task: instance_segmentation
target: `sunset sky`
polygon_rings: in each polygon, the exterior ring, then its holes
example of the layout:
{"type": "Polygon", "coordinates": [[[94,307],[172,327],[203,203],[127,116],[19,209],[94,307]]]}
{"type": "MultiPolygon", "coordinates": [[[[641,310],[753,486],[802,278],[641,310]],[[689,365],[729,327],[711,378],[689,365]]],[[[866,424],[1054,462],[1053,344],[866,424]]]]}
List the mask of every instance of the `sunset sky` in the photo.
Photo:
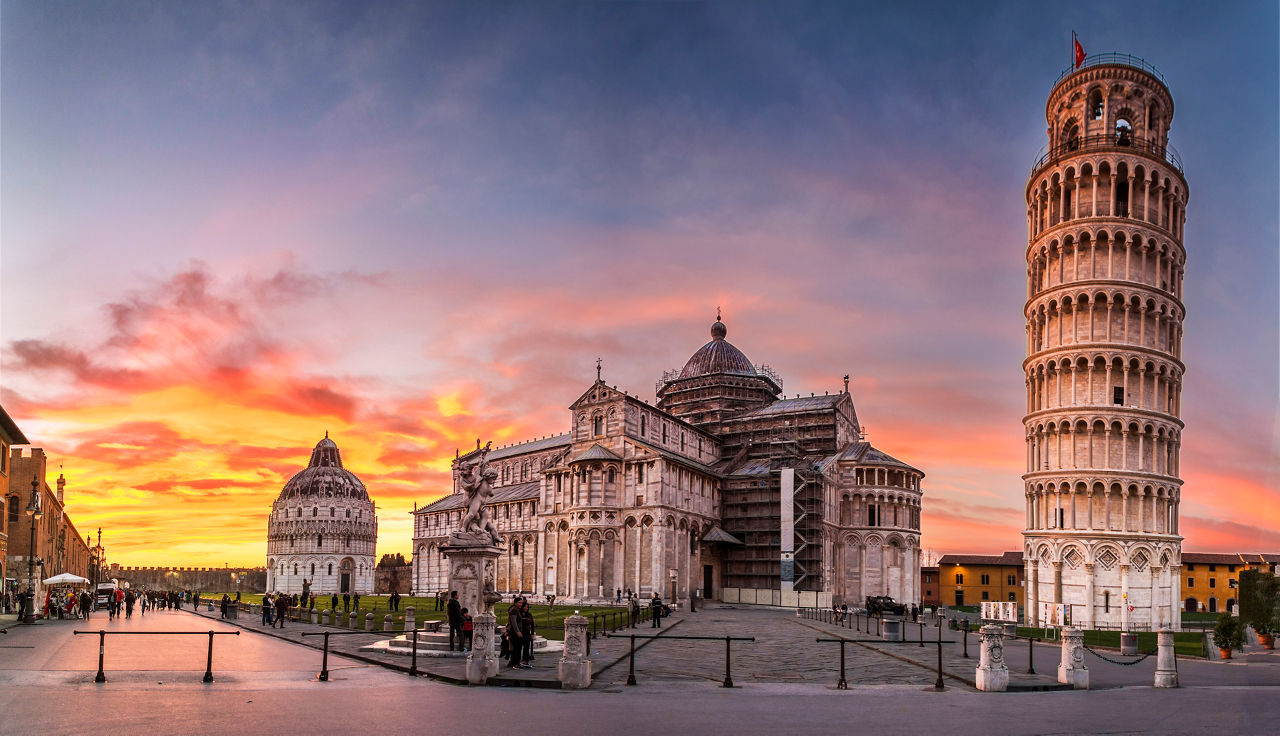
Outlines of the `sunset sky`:
{"type": "Polygon", "coordinates": [[[1024,181],[1045,140],[1044,99],[1068,60],[1072,28],[1090,54],[1115,50],[1145,57],[1165,74],[1177,105],[1170,134],[1188,177],[1182,533],[1186,550],[1280,552],[1277,398],[1279,90],[1276,3],[827,3],[411,5],[407,3],[4,3],[0,23],[0,403],[68,479],[68,509],[81,531],[103,526],[109,561],[137,565],[263,565],[269,505],[327,430],[380,507],[378,553],[410,552],[410,509],[447,493],[449,459],[480,437],[498,444],[566,431],[569,405],[592,380],[600,356],[606,381],[649,399],[661,371],[678,367],[703,343],[720,305],[733,344],[783,375],[788,394],[838,390],[844,373],[873,444],[926,472],[922,545],[941,553],[1019,550],[1023,523],[1024,181]]]}

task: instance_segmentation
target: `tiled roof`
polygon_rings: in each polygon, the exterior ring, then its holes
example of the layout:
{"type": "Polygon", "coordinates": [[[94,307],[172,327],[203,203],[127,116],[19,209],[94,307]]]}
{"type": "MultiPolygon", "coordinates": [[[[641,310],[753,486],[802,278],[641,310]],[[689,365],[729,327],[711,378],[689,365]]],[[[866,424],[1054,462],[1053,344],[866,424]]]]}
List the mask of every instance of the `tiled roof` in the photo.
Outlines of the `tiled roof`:
{"type": "Polygon", "coordinates": [[[939,566],[951,564],[958,565],[986,565],[1019,566],[1023,564],[1023,556],[1020,551],[1006,552],[1001,555],[969,555],[955,554],[943,555],[939,560],[939,566]]]}
{"type": "Polygon", "coordinates": [[[833,408],[843,396],[843,394],[826,394],[828,395],[782,399],[761,408],[735,416],[733,420],[789,413],[795,413],[828,409],[833,408]]]}
{"type": "Polygon", "coordinates": [[[842,461],[848,461],[863,464],[889,465],[904,468],[919,473],[918,469],[887,454],[873,447],[868,442],[856,442],[849,445],[837,454],[836,458],[842,461]]]}
{"type": "Polygon", "coordinates": [[[24,445],[29,444],[29,440],[24,435],[4,409],[0,406],[0,430],[7,438],[10,444],[19,445],[24,445]]]}
{"type": "Polygon", "coordinates": [[[563,446],[568,446],[570,442],[570,434],[563,434],[525,442],[496,449],[490,451],[487,460],[491,461],[563,446]]]}
{"type": "Polygon", "coordinates": [[[711,475],[720,475],[715,468],[668,450],[662,448],[640,439],[633,437],[627,437],[630,441],[662,457],[671,461],[711,475]]]}
{"type": "Polygon", "coordinates": [[[1225,564],[1241,565],[1246,564],[1280,564],[1280,554],[1240,553],[1208,553],[1182,552],[1181,557],[1182,563],[1225,564]]]}
{"type": "MultiPolygon", "coordinates": [[[[497,488],[487,504],[496,504],[524,500],[535,499],[539,497],[541,485],[540,481],[533,481],[497,488]]],[[[462,493],[455,493],[446,496],[420,509],[417,513],[430,513],[458,509],[464,507],[466,502],[466,495],[462,493]]]]}
{"type": "Polygon", "coordinates": [[[592,446],[572,460],[571,462],[592,461],[617,461],[622,459],[619,455],[597,443],[592,446]]]}
{"type": "Polygon", "coordinates": [[[741,546],[744,543],[718,526],[714,526],[702,537],[701,541],[706,542],[718,542],[737,545],[741,546]]]}

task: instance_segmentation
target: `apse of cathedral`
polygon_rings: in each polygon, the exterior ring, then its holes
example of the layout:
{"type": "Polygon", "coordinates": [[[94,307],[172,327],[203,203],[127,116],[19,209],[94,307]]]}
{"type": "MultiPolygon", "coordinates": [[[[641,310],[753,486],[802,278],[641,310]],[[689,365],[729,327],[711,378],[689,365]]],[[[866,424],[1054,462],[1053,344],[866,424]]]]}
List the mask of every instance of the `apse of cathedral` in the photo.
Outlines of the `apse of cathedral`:
{"type": "MultiPolygon", "coordinates": [[[[798,595],[824,605],[884,594],[906,603],[919,602],[921,472],[866,443],[847,383],[839,393],[785,398],[782,378],[766,365],[755,365],[727,339],[727,328],[717,315],[708,341],[678,370],[665,372],[657,383],[654,404],[605,384],[599,377],[570,405],[570,427],[566,433],[492,449],[487,460],[497,475],[489,508],[506,546],[498,568],[498,592],[587,601],[614,598],[618,590],[679,600],[690,598],[794,605],[798,595]]],[[[414,591],[427,595],[447,588],[447,564],[439,551],[460,522],[464,502],[455,462],[453,493],[414,512],[414,591]]]]}

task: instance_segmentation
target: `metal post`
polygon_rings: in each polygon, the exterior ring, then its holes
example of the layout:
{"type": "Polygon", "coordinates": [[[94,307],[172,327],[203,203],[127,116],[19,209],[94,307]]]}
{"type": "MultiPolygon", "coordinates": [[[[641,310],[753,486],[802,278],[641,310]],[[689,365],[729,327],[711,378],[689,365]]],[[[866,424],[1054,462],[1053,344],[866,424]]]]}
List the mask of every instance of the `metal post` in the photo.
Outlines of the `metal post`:
{"type": "Polygon", "coordinates": [[[733,685],[730,668],[730,657],[731,637],[726,635],[725,640],[725,658],[726,672],[723,687],[732,689],[733,685]]]}
{"type": "Polygon", "coordinates": [[[925,628],[925,625],[922,620],[919,624],[919,645],[922,649],[924,647],[923,636],[925,628]]]}
{"type": "Polygon", "coordinates": [[[213,683],[212,666],[212,655],[214,635],[214,631],[210,630],[208,633],[208,643],[207,664],[206,671],[203,678],[203,682],[208,683],[213,683]]]}
{"type": "Polygon", "coordinates": [[[1034,669],[1033,652],[1034,639],[1032,636],[1028,636],[1029,650],[1029,655],[1028,674],[1036,674],[1034,669]]]}
{"type": "Polygon", "coordinates": [[[635,634],[630,634],[630,638],[629,670],[626,685],[636,685],[634,662],[635,652],[635,634]]]}
{"type": "Polygon", "coordinates": [[[105,630],[98,631],[100,639],[99,644],[99,667],[95,679],[95,683],[105,683],[106,679],[103,666],[104,664],[105,630]]]}
{"type": "Polygon", "coordinates": [[[409,672],[409,676],[415,676],[419,673],[416,666],[417,652],[417,644],[418,640],[416,624],[415,627],[411,632],[412,638],[412,645],[411,666],[409,672]]]}
{"type": "Polygon", "coordinates": [[[937,652],[937,678],[935,684],[935,690],[944,690],[942,660],[942,628],[940,625],[938,629],[937,652]]]}
{"type": "Polygon", "coordinates": [[[329,673],[327,667],[327,660],[329,636],[329,632],[325,631],[323,635],[322,669],[318,676],[318,681],[327,682],[329,678],[329,673]]]}
{"type": "Polygon", "coordinates": [[[845,690],[848,689],[845,672],[846,668],[845,647],[846,642],[843,640],[840,641],[840,677],[837,685],[837,689],[845,690]]]}
{"type": "Polygon", "coordinates": [[[967,628],[965,628],[962,634],[963,638],[963,658],[968,658],[969,657],[967,649],[967,634],[969,633],[967,628]]]}

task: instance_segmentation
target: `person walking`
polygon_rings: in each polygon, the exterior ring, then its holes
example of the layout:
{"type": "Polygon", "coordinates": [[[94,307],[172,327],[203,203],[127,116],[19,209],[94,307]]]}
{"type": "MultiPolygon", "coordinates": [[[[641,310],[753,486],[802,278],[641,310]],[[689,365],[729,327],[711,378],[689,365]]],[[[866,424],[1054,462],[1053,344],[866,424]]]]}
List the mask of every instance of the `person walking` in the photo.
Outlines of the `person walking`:
{"type": "Polygon", "coordinates": [[[230,600],[230,596],[224,593],[220,602],[220,613],[222,619],[228,619],[230,600]]]}
{"type": "Polygon", "coordinates": [[[651,612],[651,628],[661,628],[661,621],[663,604],[659,594],[655,591],[650,602],[651,612]]]}
{"type": "Polygon", "coordinates": [[[353,608],[358,611],[360,603],[360,594],[357,592],[353,594],[353,608]]]}
{"type": "Polygon", "coordinates": [[[92,597],[86,589],[80,593],[80,610],[82,615],[85,620],[89,619],[92,606],[92,597]]]}
{"type": "Polygon", "coordinates": [[[507,625],[505,633],[509,640],[509,646],[510,658],[508,662],[508,666],[515,669],[526,669],[530,667],[522,662],[522,653],[524,648],[523,633],[524,623],[521,616],[519,603],[514,603],[509,610],[507,625]]]}
{"type": "Polygon", "coordinates": [[[343,609],[344,613],[348,613],[350,610],[350,593],[344,592],[342,597],[343,603],[343,609]]]}
{"type": "Polygon", "coordinates": [[[621,602],[622,592],[620,588],[616,590],[616,603],[620,604],[621,602]]]}
{"type": "Polygon", "coordinates": [[[461,607],[457,597],[457,591],[452,591],[446,609],[446,615],[449,627],[449,650],[454,652],[454,642],[455,632],[458,637],[460,645],[462,638],[462,618],[461,607]]]}
{"type": "Polygon", "coordinates": [[[640,609],[640,605],[638,601],[638,597],[632,594],[629,597],[628,605],[630,620],[630,628],[636,628],[639,619],[640,609]]]}

